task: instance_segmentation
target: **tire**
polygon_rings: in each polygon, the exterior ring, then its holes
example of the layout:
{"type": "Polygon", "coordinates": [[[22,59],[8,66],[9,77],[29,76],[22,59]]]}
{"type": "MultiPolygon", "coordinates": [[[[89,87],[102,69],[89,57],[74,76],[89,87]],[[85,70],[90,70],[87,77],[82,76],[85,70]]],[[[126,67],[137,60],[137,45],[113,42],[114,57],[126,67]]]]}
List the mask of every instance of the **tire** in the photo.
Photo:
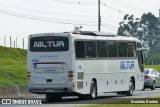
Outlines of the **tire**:
{"type": "Polygon", "coordinates": [[[63,96],[60,96],[52,94],[46,94],[46,100],[48,100],[50,102],[57,101],[61,101],[62,97],[63,96]]]}
{"type": "Polygon", "coordinates": [[[131,79],[129,85],[129,89],[130,90],[126,91],[125,95],[128,96],[132,96],[133,94],[134,88],[133,79],[131,79]]]}
{"type": "Polygon", "coordinates": [[[151,90],[155,90],[155,82],[153,81],[151,88],[151,90]]]}
{"type": "Polygon", "coordinates": [[[90,91],[89,98],[92,99],[96,99],[97,95],[97,86],[95,82],[93,81],[91,82],[90,91]]]}

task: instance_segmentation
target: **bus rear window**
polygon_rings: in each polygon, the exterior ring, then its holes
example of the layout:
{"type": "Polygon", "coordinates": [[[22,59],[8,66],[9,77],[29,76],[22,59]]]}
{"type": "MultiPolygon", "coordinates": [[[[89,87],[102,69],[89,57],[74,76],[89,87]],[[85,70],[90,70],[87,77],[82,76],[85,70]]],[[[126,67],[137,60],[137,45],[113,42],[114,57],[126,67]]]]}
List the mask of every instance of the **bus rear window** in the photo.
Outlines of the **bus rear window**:
{"type": "Polygon", "coordinates": [[[69,49],[69,42],[68,37],[51,36],[50,36],[44,36],[40,37],[34,37],[30,39],[30,51],[35,52],[46,52],[61,51],[68,51],[69,49]]]}

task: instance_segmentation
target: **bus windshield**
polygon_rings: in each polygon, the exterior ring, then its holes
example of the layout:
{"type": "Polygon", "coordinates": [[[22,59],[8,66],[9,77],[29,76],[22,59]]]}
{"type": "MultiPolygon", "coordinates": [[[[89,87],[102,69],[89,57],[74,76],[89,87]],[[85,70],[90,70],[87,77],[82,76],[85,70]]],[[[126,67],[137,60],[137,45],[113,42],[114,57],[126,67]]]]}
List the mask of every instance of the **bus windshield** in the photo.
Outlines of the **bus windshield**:
{"type": "Polygon", "coordinates": [[[58,51],[68,51],[69,49],[69,42],[68,37],[51,36],[42,36],[40,37],[35,37],[31,38],[30,43],[30,51],[35,52],[51,52],[55,51],[53,52],[58,51]]]}

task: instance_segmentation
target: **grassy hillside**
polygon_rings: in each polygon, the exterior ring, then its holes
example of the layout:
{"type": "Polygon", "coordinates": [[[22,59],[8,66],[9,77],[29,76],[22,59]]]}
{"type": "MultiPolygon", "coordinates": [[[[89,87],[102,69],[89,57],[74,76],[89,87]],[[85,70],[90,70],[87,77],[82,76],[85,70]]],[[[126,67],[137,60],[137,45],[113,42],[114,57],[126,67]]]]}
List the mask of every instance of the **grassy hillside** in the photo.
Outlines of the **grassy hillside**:
{"type": "Polygon", "coordinates": [[[160,65],[146,65],[145,68],[153,68],[159,71],[160,73],[160,65]]]}
{"type": "Polygon", "coordinates": [[[26,50],[10,48],[8,48],[0,46],[0,86],[6,86],[21,85],[25,85],[27,81],[26,74],[27,69],[26,68],[27,61],[26,57],[27,53],[26,50]]]}

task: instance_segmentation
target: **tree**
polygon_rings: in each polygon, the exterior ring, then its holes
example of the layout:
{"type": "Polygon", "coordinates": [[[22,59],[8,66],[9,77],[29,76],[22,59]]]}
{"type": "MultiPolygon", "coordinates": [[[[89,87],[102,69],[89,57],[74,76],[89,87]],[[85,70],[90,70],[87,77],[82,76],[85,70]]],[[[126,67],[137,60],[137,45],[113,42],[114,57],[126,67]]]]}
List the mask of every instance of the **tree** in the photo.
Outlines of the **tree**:
{"type": "Polygon", "coordinates": [[[158,42],[156,40],[160,35],[160,20],[153,15],[153,14],[149,12],[150,13],[144,14],[141,16],[141,19],[137,18],[135,20],[133,15],[126,14],[123,19],[124,20],[119,23],[119,25],[120,25],[118,29],[118,35],[120,35],[124,36],[128,35],[136,37],[142,41],[143,41],[147,42],[150,47],[150,49],[154,49],[154,45],[158,42]]]}
{"type": "Polygon", "coordinates": [[[149,43],[150,48],[153,49],[154,49],[154,45],[158,42],[156,40],[160,35],[160,20],[157,18],[151,13],[146,13],[148,14],[143,14],[141,18],[140,25],[143,31],[143,35],[145,39],[144,40],[149,43]]]}
{"type": "Polygon", "coordinates": [[[136,37],[139,36],[140,32],[139,33],[140,29],[139,31],[140,25],[139,27],[140,23],[140,20],[138,18],[134,19],[134,15],[129,16],[129,14],[126,14],[123,19],[124,20],[119,23],[120,27],[118,29],[118,35],[127,36],[131,35],[132,36],[136,37]]]}

